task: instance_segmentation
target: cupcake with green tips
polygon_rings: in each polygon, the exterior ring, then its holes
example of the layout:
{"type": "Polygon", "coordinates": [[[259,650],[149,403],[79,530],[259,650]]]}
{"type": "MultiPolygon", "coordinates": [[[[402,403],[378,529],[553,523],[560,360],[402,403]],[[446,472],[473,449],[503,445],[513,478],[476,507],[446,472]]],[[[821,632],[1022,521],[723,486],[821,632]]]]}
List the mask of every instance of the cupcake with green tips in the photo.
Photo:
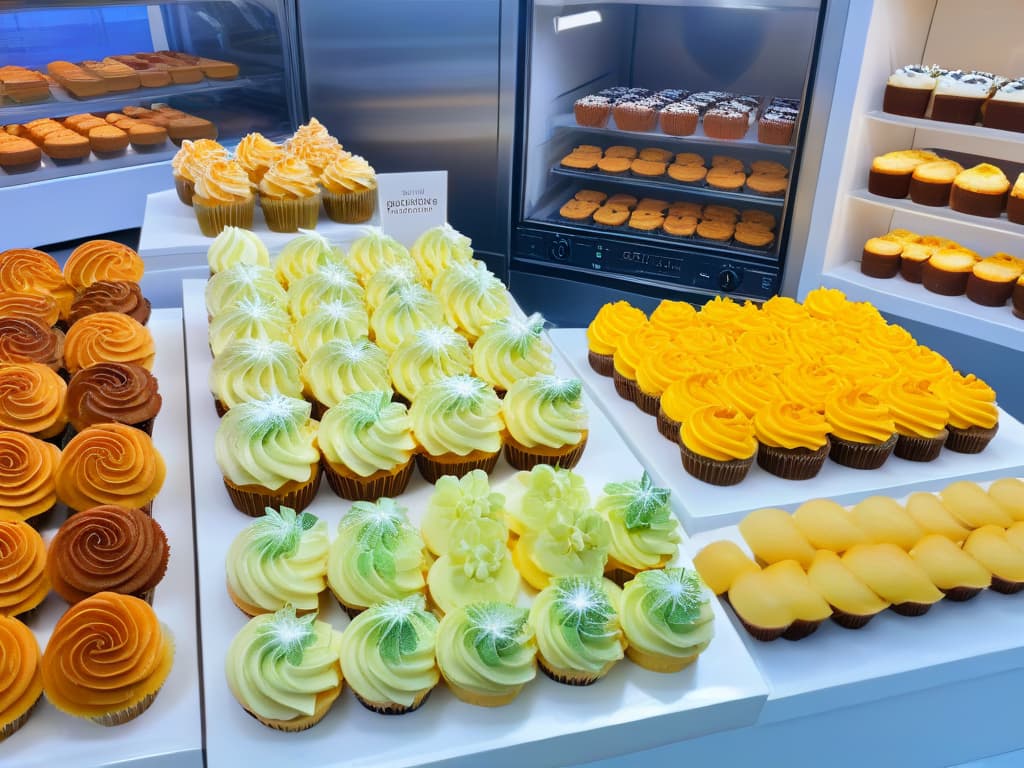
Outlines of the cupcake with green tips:
{"type": "Polygon", "coordinates": [[[470,261],[474,258],[470,239],[446,223],[440,226],[429,229],[421,234],[410,250],[410,254],[416,263],[426,285],[430,287],[437,274],[453,263],[470,261]]]}
{"type": "Polygon", "coordinates": [[[319,417],[329,408],[337,405],[347,396],[358,391],[390,390],[390,379],[387,368],[387,354],[365,336],[352,339],[336,339],[328,341],[318,347],[302,365],[300,374],[305,397],[313,401],[313,417],[319,417]]]}
{"type": "Polygon", "coordinates": [[[529,622],[529,610],[501,602],[477,602],[456,609],[444,616],[438,628],[436,655],[439,670],[450,690],[461,700],[474,705],[494,707],[509,704],[536,675],[536,643],[533,630],[529,622]]]}
{"type": "Polygon", "coordinates": [[[427,578],[429,594],[433,602],[444,614],[475,601],[491,601],[512,602],[519,592],[520,580],[506,545],[507,533],[503,524],[492,520],[481,520],[475,523],[459,527],[451,533],[449,550],[432,563],[427,578]]]}
{"type": "Polygon", "coordinates": [[[577,515],[591,507],[591,498],[583,477],[569,470],[540,464],[529,471],[519,471],[500,488],[505,497],[507,525],[514,534],[521,535],[529,530],[538,530],[555,520],[560,514],[577,515]]]}
{"type": "Polygon", "coordinates": [[[530,610],[529,622],[534,631],[538,648],[537,658],[541,668],[552,680],[571,685],[589,685],[600,679],[623,657],[626,643],[615,606],[608,593],[608,583],[597,577],[570,576],[556,579],[537,596],[530,610]]]}
{"type": "Polygon", "coordinates": [[[295,732],[310,728],[321,721],[341,692],[343,681],[340,660],[343,636],[325,622],[317,621],[314,612],[299,618],[293,608],[287,607],[272,614],[264,614],[251,619],[233,639],[226,655],[226,675],[229,688],[241,706],[263,724],[276,730],[295,732]]]}
{"type": "Polygon", "coordinates": [[[676,672],[691,664],[709,645],[714,635],[714,616],[706,588],[695,570],[683,568],[668,568],[641,572],[624,586],[619,613],[620,622],[628,642],[626,654],[631,660],[648,670],[665,673],[676,672]]]}
{"type": "Polygon", "coordinates": [[[475,342],[489,325],[508,316],[510,312],[509,294],[503,283],[479,261],[472,260],[463,262],[454,262],[435,275],[431,288],[441,301],[449,324],[454,327],[471,342],[475,342]]]}
{"type": "Polygon", "coordinates": [[[329,543],[326,522],[307,512],[298,514],[292,509],[283,506],[280,511],[267,507],[265,515],[239,533],[231,544],[226,559],[228,593],[235,605],[250,616],[272,613],[290,605],[300,613],[317,611],[319,594],[325,589],[329,543]]]}
{"type": "Polygon", "coordinates": [[[606,484],[595,505],[595,510],[608,521],[610,528],[610,544],[606,575],[620,585],[641,571],[664,567],[677,553],[681,537],[679,523],[672,513],[669,502],[670,489],[655,487],[645,471],[640,480],[611,483],[606,484]]]}
{"type": "Polygon", "coordinates": [[[583,454],[588,438],[588,413],[582,401],[582,383],[579,379],[558,377],[551,375],[540,375],[521,379],[513,384],[502,401],[502,415],[505,425],[504,443],[506,460],[516,469],[529,470],[540,463],[571,469],[576,466],[583,454]]]}
{"type": "Polygon", "coordinates": [[[212,319],[209,329],[209,343],[212,355],[217,356],[230,342],[241,339],[261,339],[287,342],[291,342],[291,321],[283,305],[260,298],[241,299],[233,308],[224,311],[212,319]]]}
{"type": "Polygon", "coordinates": [[[375,342],[389,354],[395,351],[402,342],[417,330],[445,325],[444,309],[437,298],[420,284],[397,285],[383,300],[373,313],[370,325],[375,342]]]}
{"type": "Polygon", "coordinates": [[[418,394],[410,409],[413,425],[414,437],[423,450],[416,458],[420,472],[428,482],[435,483],[442,475],[454,475],[460,477],[475,469],[491,472],[500,454],[503,423],[500,416],[501,402],[490,387],[480,379],[466,375],[457,375],[443,378],[423,388],[418,394]]]}
{"type": "Polygon", "coordinates": [[[247,229],[231,226],[227,226],[216,236],[208,248],[207,255],[210,275],[213,276],[225,270],[239,265],[270,266],[270,257],[266,247],[258,235],[247,229]]]}
{"type": "Polygon", "coordinates": [[[230,409],[220,421],[215,436],[214,451],[228,494],[236,508],[253,517],[261,516],[266,508],[286,506],[300,512],[308,506],[316,494],[320,479],[320,455],[316,445],[317,424],[310,419],[310,403],[278,394],[266,399],[242,403],[230,409]]]}
{"type": "Polygon", "coordinates": [[[526,530],[513,545],[512,556],[515,566],[525,581],[537,590],[543,590],[555,578],[567,576],[600,577],[605,571],[610,543],[609,525],[603,517],[591,509],[578,509],[569,511],[560,511],[555,518],[542,527],[526,530]]]}
{"type": "Polygon", "coordinates": [[[323,460],[322,467],[331,488],[340,498],[371,501],[384,497],[394,497],[405,491],[412,473],[415,446],[408,411],[403,404],[391,401],[390,389],[352,393],[324,414],[319,426],[318,441],[323,460]]]}
{"type": "Polygon", "coordinates": [[[272,395],[279,394],[298,399],[303,399],[303,387],[300,377],[300,358],[291,345],[284,342],[264,339],[241,339],[229,343],[214,360],[210,370],[209,385],[214,398],[218,415],[222,416],[230,408],[243,402],[266,399],[272,395]]]}
{"type": "Polygon", "coordinates": [[[274,260],[274,271],[279,283],[286,289],[290,288],[291,284],[315,272],[317,268],[330,263],[343,263],[344,253],[340,247],[332,245],[324,236],[313,230],[299,229],[300,234],[290,240],[274,260]]]}
{"type": "Polygon", "coordinates": [[[399,600],[424,593],[426,568],[423,543],[418,531],[408,520],[406,509],[389,498],[383,498],[374,503],[357,500],[338,524],[338,535],[331,544],[328,559],[328,585],[341,606],[353,617],[373,605],[389,600],[399,600]]]}
{"type": "Polygon", "coordinates": [[[364,227],[365,234],[352,243],[345,262],[355,274],[361,284],[365,286],[378,271],[390,265],[402,263],[415,267],[415,263],[412,259],[407,248],[396,239],[386,234],[378,227],[364,227]]]}
{"type": "Polygon", "coordinates": [[[361,303],[336,300],[322,303],[294,325],[292,333],[292,343],[304,360],[308,360],[317,349],[328,342],[337,339],[345,339],[352,340],[367,336],[369,324],[366,308],[361,303]]]}
{"type": "Polygon", "coordinates": [[[425,610],[424,596],[416,595],[400,600],[393,600],[377,604],[355,617],[343,633],[341,649],[341,662],[351,689],[361,704],[374,712],[391,715],[408,713],[421,706],[440,679],[436,658],[438,619],[425,610]]]}
{"type": "Polygon", "coordinates": [[[487,327],[473,345],[473,368],[476,375],[494,387],[500,398],[518,380],[531,376],[554,373],[554,365],[551,358],[552,348],[543,335],[544,319],[540,314],[535,313],[524,320],[516,317],[507,317],[496,321],[487,327]]]}
{"type": "Polygon", "coordinates": [[[241,301],[259,299],[269,303],[284,306],[287,301],[287,294],[277,281],[271,268],[263,265],[239,264],[214,274],[207,283],[204,295],[209,318],[211,319],[232,308],[241,301]]]}
{"type": "Polygon", "coordinates": [[[287,293],[289,310],[292,317],[296,322],[320,308],[324,303],[335,302],[363,305],[365,298],[363,290],[353,273],[344,265],[338,262],[330,262],[319,266],[311,273],[291,283],[287,293]]]}
{"type": "Polygon", "coordinates": [[[370,276],[365,284],[366,304],[371,313],[375,312],[390,293],[400,288],[407,287],[420,284],[420,274],[414,262],[399,261],[382,267],[370,276]]]}
{"type": "Polygon", "coordinates": [[[472,358],[470,347],[466,339],[447,326],[437,326],[418,330],[406,338],[391,354],[388,367],[393,387],[407,402],[411,402],[423,387],[441,378],[458,374],[471,374],[472,358]]]}
{"type": "Polygon", "coordinates": [[[491,490],[487,473],[478,469],[470,472],[460,478],[449,475],[439,478],[430,497],[421,525],[421,532],[428,549],[436,556],[445,555],[452,546],[453,534],[460,529],[489,521],[500,523],[504,532],[501,536],[502,541],[506,541],[508,535],[504,520],[504,495],[491,490]]]}

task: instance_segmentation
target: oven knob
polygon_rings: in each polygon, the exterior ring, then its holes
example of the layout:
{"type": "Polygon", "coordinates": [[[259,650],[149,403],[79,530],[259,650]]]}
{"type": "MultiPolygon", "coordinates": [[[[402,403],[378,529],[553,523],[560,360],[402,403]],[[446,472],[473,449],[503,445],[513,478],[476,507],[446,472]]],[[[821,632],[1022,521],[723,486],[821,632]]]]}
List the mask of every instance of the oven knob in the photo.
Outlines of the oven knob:
{"type": "Polygon", "coordinates": [[[559,237],[554,240],[551,251],[551,255],[555,260],[566,261],[570,255],[571,247],[570,242],[565,238],[559,237]]]}
{"type": "Polygon", "coordinates": [[[718,276],[718,285],[721,290],[726,291],[733,291],[738,287],[741,279],[737,270],[729,268],[720,272],[718,276]]]}

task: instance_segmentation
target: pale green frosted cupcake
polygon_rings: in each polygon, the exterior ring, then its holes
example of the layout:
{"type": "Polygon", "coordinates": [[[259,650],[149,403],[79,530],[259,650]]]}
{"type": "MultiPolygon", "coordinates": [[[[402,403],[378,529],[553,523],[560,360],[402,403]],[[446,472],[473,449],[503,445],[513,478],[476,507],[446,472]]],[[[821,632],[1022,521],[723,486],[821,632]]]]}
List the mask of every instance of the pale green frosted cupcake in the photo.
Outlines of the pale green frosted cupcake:
{"type": "Polygon", "coordinates": [[[366,286],[372,277],[381,269],[394,264],[404,263],[414,267],[415,263],[412,259],[407,248],[395,238],[385,235],[379,227],[365,227],[365,234],[352,243],[347,256],[346,263],[355,274],[362,285],[366,286]]]}
{"type": "Polygon", "coordinates": [[[422,286],[418,285],[397,285],[385,298],[373,313],[370,325],[373,332],[374,340],[380,347],[390,354],[400,345],[402,341],[417,330],[426,328],[446,325],[443,307],[437,298],[422,286]]]}
{"type": "Polygon", "coordinates": [[[562,514],[578,514],[591,508],[591,498],[583,477],[567,469],[558,468],[543,464],[539,464],[529,471],[519,471],[499,488],[505,497],[506,521],[511,531],[519,536],[527,531],[539,529],[562,514]]]}
{"type": "Polygon", "coordinates": [[[425,284],[430,287],[437,274],[453,263],[470,261],[474,258],[470,238],[457,231],[450,224],[446,224],[432,228],[421,234],[410,250],[410,254],[418,266],[425,284]]]}
{"type": "Polygon", "coordinates": [[[513,545],[512,555],[515,565],[523,579],[537,590],[544,589],[553,578],[568,576],[600,577],[605,571],[610,543],[609,525],[602,516],[590,509],[577,509],[571,511],[561,510],[542,527],[532,528],[523,533],[513,545]]]}
{"type": "Polygon", "coordinates": [[[644,472],[640,481],[607,483],[594,508],[609,522],[611,538],[606,574],[620,585],[640,571],[664,567],[677,553],[681,539],[680,526],[670,507],[670,489],[654,487],[648,474],[644,472]]]}
{"type": "Polygon", "coordinates": [[[524,320],[514,317],[499,319],[487,327],[473,345],[473,364],[475,374],[493,386],[500,394],[510,388],[519,379],[537,375],[554,373],[554,365],[551,358],[552,348],[543,336],[544,320],[540,314],[535,313],[524,320]]]}
{"type": "Polygon", "coordinates": [[[327,301],[295,323],[292,334],[292,343],[304,360],[308,360],[317,349],[327,342],[338,339],[352,340],[367,336],[369,323],[366,310],[362,303],[339,301],[327,301]]]}
{"type": "Polygon", "coordinates": [[[209,342],[211,351],[214,356],[219,355],[227,345],[233,341],[245,339],[257,339],[291,342],[291,321],[287,312],[282,305],[259,298],[241,300],[231,309],[227,309],[211,320],[209,331],[209,342]]]}
{"type": "Polygon", "coordinates": [[[423,387],[444,377],[459,374],[471,374],[471,349],[466,339],[447,326],[439,326],[417,330],[403,341],[390,356],[389,368],[392,384],[396,392],[411,402],[423,387]]]}
{"type": "Polygon", "coordinates": [[[504,284],[479,261],[471,260],[464,262],[453,262],[435,275],[431,288],[444,307],[448,323],[454,327],[471,342],[475,342],[489,325],[508,316],[510,312],[510,299],[504,284]]]}
{"type": "Polygon", "coordinates": [[[398,289],[420,284],[420,275],[415,263],[398,262],[383,267],[374,273],[365,284],[366,300],[367,306],[371,313],[375,312],[390,293],[398,289]]]}
{"type": "Polygon", "coordinates": [[[548,375],[539,375],[518,380],[511,386],[502,402],[502,415],[506,426],[505,455],[510,464],[517,469],[528,470],[540,463],[571,469],[576,466],[583,454],[588,438],[588,413],[582,401],[582,382],[578,379],[564,378],[548,375]]]}
{"type": "Polygon", "coordinates": [[[240,264],[221,271],[211,277],[207,283],[205,290],[205,299],[208,315],[211,319],[234,307],[239,301],[259,299],[272,304],[286,305],[287,295],[275,278],[273,270],[267,266],[244,264],[240,264]]]}
{"type": "Polygon", "coordinates": [[[485,521],[499,522],[505,531],[501,538],[503,542],[508,537],[504,519],[504,495],[491,490],[487,473],[482,470],[474,470],[459,478],[449,475],[439,478],[429,500],[421,526],[422,537],[432,553],[439,556],[448,552],[451,547],[452,534],[456,529],[485,521]]]}
{"type": "Polygon", "coordinates": [[[322,411],[339,404],[346,396],[356,392],[390,389],[390,379],[387,368],[387,355],[364,335],[354,339],[335,339],[326,342],[313,351],[308,360],[302,365],[301,376],[306,397],[315,401],[314,415],[319,416],[322,411]]]}
{"type": "Polygon", "coordinates": [[[299,356],[291,346],[284,342],[261,339],[244,339],[230,342],[214,360],[209,374],[209,385],[220,414],[242,402],[264,399],[276,393],[299,399],[303,398],[299,356]]]}
{"type": "Polygon", "coordinates": [[[329,263],[343,263],[344,254],[340,246],[334,246],[322,235],[312,230],[299,229],[300,234],[288,242],[274,261],[275,275],[283,287],[288,289],[292,283],[313,273],[316,269],[329,263]]]}
{"type": "Polygon", "coordinates": [[[444,613],[477,601],[513,602],[520,588],[520,580],[507,546],[507,532],[503,523],[491,520],[481,520],[474,523],[458,526],[451,532],[449,550],[432,563],[427,578],[429,594],[433,603],[444,613]]]}
{"type": "Polygon", "coordinates": [[[262,266],[270,266],[270,258],[268,250],[259,237],[250,230],[227,225],[214,239],[208,249],[207,254],[210,276],[215,275],[225,270],[239,265],[262,266]]]}
{"type": "Polygon", "coordinates": [[[344,264],[333,262],[318,266],[312,273],[291,283],[287,293],[289,311],[296,322],[316,310],[323,304],[329,302],[353,303],[362,305],[365,300],[364,292],[353,273],[344,264]]]}

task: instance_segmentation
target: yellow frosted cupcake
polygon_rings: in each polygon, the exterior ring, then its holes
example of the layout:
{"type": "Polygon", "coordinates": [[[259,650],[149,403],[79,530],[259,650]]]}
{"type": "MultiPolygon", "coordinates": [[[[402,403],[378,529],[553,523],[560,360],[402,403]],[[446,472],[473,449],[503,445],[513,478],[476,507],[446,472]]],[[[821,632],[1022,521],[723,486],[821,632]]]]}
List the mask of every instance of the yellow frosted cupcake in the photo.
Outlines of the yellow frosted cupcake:
{"type": "Polygon", "coordinates": [[[300,358],[291,345],[284,342],[264,339],[240,339],[229,343],[214,360],[210,369],[209,384],[219,416],[242,402],[261,400],[276,394],[301,399],[303,395],[303,387],[300,378],[300,358]]]}
{"type": "Polygon", "coordinates": [[[894,454],[907,460],[926,462],[937,458],[948,435],[945,426],[949,418],[949,410],[941,399],[930,391],[930,382],[922,379],[904,378],[879,388],[875,391],[887,406],[895,424],[897,439],[894,454]]]}
{"type": "Polygon", "coordinates": [[[384,351],[390,354],[396,350],[402,341],[417,330],[446,324],[444,309],[439,300],[422,285],[413,284],[397,286],[386,296],[373,313],[370,324],[374,340],[384,351]]]}
{"type": "Polygon", "coordinates": [[[622,338],[629,332],[648,320],[645,314],[624,300],[603,305],[587,329],[588,351],[588,362],[599,375],[612,376],[614,367],[613,356],[622,338]]]}
{"type": "Polygon", "coordinates": [[[661,301],[650,316],[650,322],[657,329],[667,331],[671,336],[676,336],[696,321],[697,312],[693,305],[684,301],[675,301],[666,299],[661,301]]]}
{"type": "Polygon", "coordinates": [[[830,444],[829,457],[838,464],[857,469],[875,469],[882,466],[891,453],[897,441],[895,425],[887,405],[872,393],[869,388],[861,385],[843,387],[826,397],[824,414],[830,428],[829,436],[830,444]]]}
{"type": "Polygon", "coordinates": [[[0,658],[4,662],[0,667],[0,690],[4,691],[0,699],[0,743],[24,725],[42,694],[42,684],[40,668],[40,649],[33,633],[21,622],[0,614],[0,658]]]}
{"type": "Polygon", "coordinates": [[[654,416],[658,416],[661,406],[661,397],[670,385],[692,373],[696,373],[696,368],[689,352],[674,342],[660,348],[657,355],[651,355],[642,359],[636,369],[637,403],[644,412],[654,416]]]}
{"type": "Polygon", "coordinates": [[[328,342],[339,339],[355,340],[367,336],[369,329],[369,319],[364,305],[360,302],[348,302],[343,300],[323,301],[319,306],[294,324],[291,336],[292,344],[304,360],[309,360],[315,351],[328,342]]]}
{"type": "Polygon", "coordinates": [[[266,138],[259,132],[252,132],[245,135],[240,141],[235,151],[235,158],[247,174],[251,182],[254,186],[259,184],[267,170],[283,156],[284,148],[266,138]]]}
{"type": "Polygon", "coordinates": [[[771,402],[783,398],[777,378],[769,367],[761,365],[750,365],[732,368],[722,373],[718,380],[718,384],[721,390],[721,398],[723,402],[737,408],[747,417],[752,419],[771,402]]]}
{"type": "Polygon", "coordinates": [[[362,336],[352,340],[338,339],[328,341],[313,351],[308,360],[303,363],[300,374],[305,397],[313,402],[313,416],[318,419],[328,408],[336,406],[347,396],[356,392],[390,389],[390,380],[387,368],[387,355],[366,337],[362,336]]]}
{"type": "Polygon", "coordinates": [[[445,555],[453,546],[454,532],[487,521],[499,522],[507,534],[505,523],[505,499],[502,494],[491,490],[487,473],[481,470],[475,470],[459,478],[449,475],[441,477],[437,482],[428,502],[427,508],[421,524],[421,531],[425,544],[435,556],[445,555]]]}
{"type": "Polygon", "coordinates": [[[450,224],[446,224],[429,229],[419,236],[410,250],[410,254],[416,263],[426,286],[430,287],[438,274],[454,262],[470,262],[473,258],[473,251],[470,238],[457,231],[450,224]]]}
{"type": "Polygon", "coordinates": [[[209,343],[212,354],[216,357],[232,342],[243,339],[291,342],[291,322],[286,310],[283,306],[261,298],[240,299],[233,308],[224,311],[210,321],[209,332],[209,343]]]}
{"type": "Polygon", "coordinates": [[[318,183],[309,165],[294,156],[285,156],[273,164],[264,174],[258,185],[260,203],[268,228],[275,232],[296,232],[302,229],[312,229],[316,226],[321,197],[318,183]]]}
{"type": "Polygon", "coordinates": [[[297,322],[304,317],[320,308],[326,302],[342,302],[362,305],[365,300],[365,294],[355,276],[347,266],[340,262],[329,261],[315,267],[312,272],[294,281],[290,281],[288,293],[288,305],[291,316],[297,322]]]}
{"type": "Polygon", "coordinates": [[[428,594],[432,603],[441,613],[448,613],[474,602],[485,601],[514,602],[520,588],[520,579],[507,547],[507,530],[503,522],[491,520],[479,520],[470,524],[456,527],[451,533],[448,550],[431,564],[427,577],[428,594]]]}
{"type": "Polygon", "coordinates": [[[407,264],[415,269],[415,263],[404,245],[394,238],[386,234],[378,227],[364,227],[365,234],[351,243],[346,262],[347,266],[353,271],[362,285],[366,286],[370,280],[380,269],[393,264],[407,264]]]}
{"type": "MultiPolygon", "coordinates": [[[[367,309],[374,314],[390,294],[400,289],[407,289],[413,286],[420,286],[420,274],[414,262],[398,260],[394,263],[383,265],[367,279],[365,283],[367,309]]],[[[440,314],[443,318],[443,307],[440,314]]]]}
{"type": "Polygon", "coordinates": [[[511,532],[518,537],[530,530],[540,530],[550,522],[556,521],[560,515],[575,519],[591,509],[591,498],[584,479],[570,470],[539,463],[531,471],[519,471],[499,488],[505,499],[506,522],[511,532]]]}
{"type": "Polygon", "coordinates": [[[715,485],[733,485],[742,481],[753,463],[758,447],[753,423],[737,410],[728,406],[708,405],[696,409],[687,416],[680,432],[680,449],[683,466],[689,474],[705,482],[715,485]]]}
{"type": "Polygon", "coordinates": [[[637,370],[645,359],[659,355],[662,350],[670,345],[673,337],[666,331],[661,330],[647,322],[638,326],[623,336],[613,355],[613,379],[616,392],[623,398],[639,405],[637,375],[637,370]]]}
{"type": "Polygon", "coordinates": [[[547,519],[540,519],[536,512],[527,519],[527,527],[514,544],[512,551],[513,561],[522,578],[535,589],[540,590],[548,586],[552,579],[562,576],[601,577],[606,568],[611,540],[609,524],[603,516],[589,507],[564,507],[547,519]]]}
{"type": "Polygon", "coordinates": [[[238,162],[227,160],[220,160],[210,163],[196,180],[193,198],[193,208],[202,234],[208,237],[215,237],[228,226],[251,230],[255,205],[255,199],[247,173],[238,162]]]}
{"type": "Polygon", "coordinates": [[[208,315],[210,319],[233,307],[242,300],[262,300],[272,304],[283,305],[287,303],[287,295],[274,276],[273,270],[264,265],[240,263],[217,272],[208,280],[204,293],[208,315]]]}
{"type": "Polygon", "coordinates": [[[332,245],[326,237],[312,230],[299,230],[300,234],[290,240],[274,260],[275,276],[286,290],[290,289],[292,283],[296,282],[331,263],[343,263],[344,253],[339,246],[332,245]]]}
{"type": "Polygon", "coordinates": [[[555,465],[571,470],[581,459],[589,435],[587,411],[582,401],[582,382],[578,379],[565,379],[547,374],[520,379],[512,384],[500,406],[505,427],[504,438],[506,459],[515,469],[528,470],[540,463],[555,465]]]}
{"type": "Polygon", "coordinates": [[[512,317],[501,319],[488,326],[473,345],[472,352],[474,374],[495,388],[500,398],[519,379],[537,375],[554,373],[554,365],[551,358],[552,348],[543,335],[544,319],[540,314],[535,313],[524,320],[512,317]]]}
{"type": "Polygon", "coordinates": [[[270,263],[269,252],[259,236],[247,229],[231,226],[227,226],[216,236],[206,252],[211,277],[223,271],[244,265],[252,267],[268,267],[270,263]]]}
{"type": "Polygon", "coordinates": [[[804,404],[779,398],[756,411],[753,420],[755,433],[758,443],[757,464],[768,472],[784,479],[795,480],[811,479],[819,473],[829,453],[829,425],[822,413],[804,404]]]}
{"type": "Polygon", "coordinates": [[[997,434],[999,414],[994,390],[983,381],[972,374],[965,376],[951,371],[947,376],[932,380],[931,389],[942,401],[949,410],[949,416],[946,428],[949,433],[944,446],[958,453],[980,453],[997,434]]]}
{"type": "Polygon", "coordinates": [[[828,550],[818,550],[807,572],[811,585],[832,608],[832,621],[845,628],[856,629],[863,627],[875,616],[890,606],[890,602],[881,598],[847,568],[838,554],[828,550]]]}
{"type": "Polygon", "coordinates": [[[194,141],[186,139],[181,144],[179,149],[171,160],[171,165],[177,193],[180,200],[187,205],[191,206],[195,189],[195,182],[204,169],[210,162],[228,159],[228,153],[226,149],[215,141],[208,139],[201,139],[194,141]]]}
{"type": "Polygon", "coordinates": [[[680,429],[693,411],[705,405],[725,405],[724,393],[720,385],[720,378],[717,373],[709,371],[700,371],[686,375],[669,385],[660,398],[657,420],[658,431],[664,437],[674,443],[678,443],[680,439],[680,429]]]}
{"type": "Polygon", "coordinates": [[[682,538],[678,521],[672,513],[669,503],[670,489],[655,487],[645,470],[640,480],[608,483],[595,503],[595,510],[608,521],[610,534],[609,554],[605,569],[606,576],[621,585],[641,571],[665,567],[677,553],[679,544],[682,538]]]}
{"type": "Polygon", "coordinates": [[[377,194],[377,183],[375,171],[364,158],[357,155],[338,156],[324,168],[319,176],[325,212],[332,221],[351,224],[368,221],[373,215],[376,208],[377,194]]]}
{"type": "Polygon", "coordinates": [[[395,392],[408,402],[412,402],[422,388],[442,378],[459,374],[470,375],[472,367],[472,356],[469,344],[465,338],[446,325],[416,330],[402,341],[390,356],[388,368],[395,392]]]}
{"type": "Polygon", "coordinates": [[[435,274],[431,289],[442,303],[448,323],[471,342],[475,342],[489,325],[508,316],[510,312],[509,295],[503,283],[479,261],[471,260],[463,262],[455,261],[435,274]]]}
{"type": "Polygon", "coordinates": [[[0,615],[26,618],[43,602],[50,590],[50,581],[46,572],[46,547],[39,533],[29,524],[20,520],[0,520],[0,553],[4,554],[0,562],[0,615]]]}

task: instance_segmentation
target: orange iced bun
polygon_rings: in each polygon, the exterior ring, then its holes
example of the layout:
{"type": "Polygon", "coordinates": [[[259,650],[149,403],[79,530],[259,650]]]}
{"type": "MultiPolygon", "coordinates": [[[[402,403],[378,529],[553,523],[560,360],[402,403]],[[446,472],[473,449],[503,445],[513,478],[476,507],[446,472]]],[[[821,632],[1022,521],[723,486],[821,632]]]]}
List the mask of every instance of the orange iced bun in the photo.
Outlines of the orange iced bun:
{"type": "Polygon", "coordinates": [[[16,430],[44,439],[58,435],[63,432],[68,420],[66,410],[66,394],[67,386],[63,379],[49,367],[40,363],[14,363],[0,366],[0,429],[16,430]]]}
{"type": "Polygon", "coordinates": [[[93,283],[100,281],[121,281],[140,282],[144,271],[144,263],[135,250],[118,242],[100,239],[86,242],[76,248],[68,258],[63,271],[65,281],[77,294],[93,283]]]}
{"type": "Polygon", "coordinates": [[[0,615],[0,743],[25,723],[32,709],[42,694],[42,681],[40,667],[40,650],[33,633],[22,623],[12,618],[0,615]]]}
{"type": "Polygon", "coordinates": [[[31,611],[43,601],[49,590],[49,583],[45,574],[46,550],[40,534],[27,523],[19,521],[0,521],[0,615],[17,616],[31,611]]]}
{"type": "Polygon", "coordinates": [[[58,264],[49,254],[39,250],[18,248],[0,252],[0,291],[9,291],[43,293],[50,295],[56,300],[62,318],[66,318],[74,297],[74,291],[65,281],[58,264]]]}
{"type": "Polygon", "coordinates": [[[72,375],[80,369],[99,362],[115,362],[134,363],[151,371],[155,356],[155,345],[151,334],[147,328],[128,316],[117,312],[99,312],[83,318],[74,324],[67,334],[64,353],[65,366],[72,375]]]}
{"type": "Polygon", "coordinates": [[[0,474],[0,521],[23,521],[49,511],[57,501],[56,493],[55,476],[61,453],[57,446],[32,437],[24,433],[8,430],[0,430],[0,466],[3,470],[0,474]]]}

